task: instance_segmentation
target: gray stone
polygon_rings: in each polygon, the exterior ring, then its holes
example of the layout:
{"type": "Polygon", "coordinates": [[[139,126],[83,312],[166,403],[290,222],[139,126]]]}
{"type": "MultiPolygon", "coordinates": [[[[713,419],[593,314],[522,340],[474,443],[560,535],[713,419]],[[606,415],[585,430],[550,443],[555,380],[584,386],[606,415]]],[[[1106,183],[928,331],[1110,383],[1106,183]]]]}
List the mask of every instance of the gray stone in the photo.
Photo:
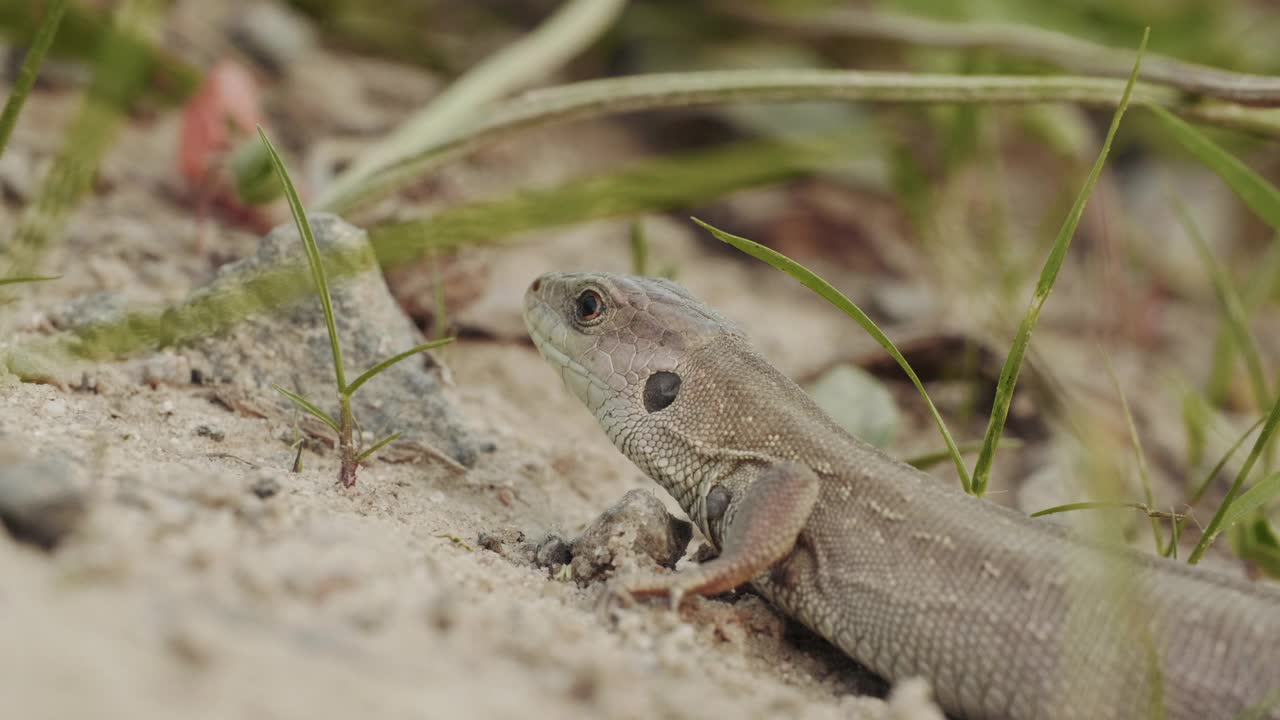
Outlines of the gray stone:
{"type": "Polygon", "coordinates": [[[548,535],[535,546],[533,559],[537,566],[548,568],[569,564],[572,558],[572,550],[570,545],[557,535],[548,535]]]}
{"type": "Polygon", "coordinates": [[[52,549],[78,526],[85,515],[88,504],[86,486],[82,479],[81,468],[64,455],[46,453],[34,458],[15,445],[0,446],[0,523],[15,539],[46,549],[52,549]]]}
{"type": "Polygon", "coordinates": [[[231,30],[231,39],[245,52],[274,72],[283,72],[315,45],[316,33],[305,18],[278,3],[260,2],[252,5],[237,15],[231,30]]]}
{"type": "MultiPolygon", "coordinates": [[[[338,414],[332,353],[320,300],[313,291],[291,305],[255,313],[220,335],[195,341],[188,353],[192,372],[200,375],[206,384],[231,385],[250,396],[254,405],[277,408],[281,414],[296,412],[294,406],[271,387],[273,383],[300,394],[336,418],[338,414]]],[[[353,413],[370,440],[398,431],[402,435],[379,455],[408,459],[441,455],[466,467],[475,463],[476,446],[442,392],[442,370],[428,353],[401,361],[360,388],[353,397],[353,413]]],[[[347,277],[330,278],[330,290],[348,383],[376,363],[425,341],[422,335],[394,301],[377,267],[366,233],[333,215],[316,214],[308,216],[321,253],[336,249],[360,259],[358,265],[369,269],[347,277]]],[[[302,240],[292,222],[277,228],[262,239],[258,254],[223,268],[215,280],[192,296],[187,305],[197,305],[203,296],[224,293],[264,270],[305,258],[302,240]]]]}
{"type": "Polygon", "coordinates": [[[900,411],[892,395],[879,380],[865,371],[853,365],[843,364],[832,368],[805,389],[821,408],[846,430],[855,436],[878,447],[886,447],[891,443],[901,424],[900,411]]]}
{"type": "Polygon", "coordinates": [[[642,566],[651,565],[673,569],[676,563],[684,554],[692,535],[692,527],[689,522],[670,516],[662,502],[647,490],[632,490],[591,524],[572,544],[573,559],[571,563],[574,578],[584,582],[602,578],[630,559],[642,566]]]}

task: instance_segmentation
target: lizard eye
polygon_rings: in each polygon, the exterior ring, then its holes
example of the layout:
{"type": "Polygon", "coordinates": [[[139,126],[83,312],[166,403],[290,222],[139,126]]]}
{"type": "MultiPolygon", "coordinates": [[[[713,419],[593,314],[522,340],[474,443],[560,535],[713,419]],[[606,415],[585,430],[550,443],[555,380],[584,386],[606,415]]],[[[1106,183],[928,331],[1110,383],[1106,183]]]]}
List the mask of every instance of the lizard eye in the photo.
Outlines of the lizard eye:
{"type": "Polygon", "coordinates": [[[599,293],[594,290],[589,289],[582,292],[577,298],[575,302],[575,312],[577,320],[581,322],[590,322],[599,318],[603,312],[605,307],[604,302],[599,293]]]}

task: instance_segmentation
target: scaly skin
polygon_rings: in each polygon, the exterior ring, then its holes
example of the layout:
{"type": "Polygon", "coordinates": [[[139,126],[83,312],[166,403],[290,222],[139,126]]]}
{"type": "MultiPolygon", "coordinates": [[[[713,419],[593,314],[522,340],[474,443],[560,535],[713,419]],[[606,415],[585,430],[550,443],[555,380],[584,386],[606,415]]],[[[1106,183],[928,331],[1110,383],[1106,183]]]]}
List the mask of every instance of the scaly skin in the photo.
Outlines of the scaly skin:
{"type": "MultiPolygon", "coordinates": [[[[537,346],[622,452],[673,496],[722,554],[694,569],[630,583],[621,589],[639,595],[710,594],[748,582],[774,604],[889,680],[925,676],[945,710],[967,718],[1227,719],[1280,693],[1280,590],[1071,535],[1061,527],[976,499],[889,457],[839,428],[800,388],[765,361],[725,319],[670,281],[600,273],[552,273],[539,278],[525,295],[525,321],[537,346]]],[[[1274,706],[1254,717],[1280,719],[1274,706]]]]}

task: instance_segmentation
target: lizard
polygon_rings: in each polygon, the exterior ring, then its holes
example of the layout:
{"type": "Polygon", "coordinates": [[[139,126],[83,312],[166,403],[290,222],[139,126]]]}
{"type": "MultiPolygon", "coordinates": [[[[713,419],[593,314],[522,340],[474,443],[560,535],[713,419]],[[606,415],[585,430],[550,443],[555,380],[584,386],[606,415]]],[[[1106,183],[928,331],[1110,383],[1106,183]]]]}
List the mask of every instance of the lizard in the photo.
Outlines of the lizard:
{"type": "Polygon", "coordinates": [[[754,350],[744,333],[681,286],[665,279],[598,272],[544,274],[524,293],[523,320],[536,347],[624,455],[674,497],[719,554],[709,561],[672,572],[614,581],[609,591],[629,597],[666,597],[676,609],[690,595],[714,595],[748,584],[769,602],[890,682],[924,676],[944,711],[970,720],[1052,718],[1230,718],[1249,710],[1254,718],[1280,719],[1280,589],[1108,543],[982,500],[893,458],[841,429],[804,391],[754,350]]]}

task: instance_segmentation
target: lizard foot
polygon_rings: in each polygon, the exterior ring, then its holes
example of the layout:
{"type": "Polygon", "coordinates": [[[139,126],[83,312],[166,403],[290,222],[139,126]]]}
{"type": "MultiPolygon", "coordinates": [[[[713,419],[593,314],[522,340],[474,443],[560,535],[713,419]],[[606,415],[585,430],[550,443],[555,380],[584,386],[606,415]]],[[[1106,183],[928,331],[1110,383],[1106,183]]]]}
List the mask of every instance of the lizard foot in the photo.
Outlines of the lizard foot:
{"type": "Polygon", "coordinates": [[[634,606],[639,598],[666,596],[670,611],[678,613],[688,591],[684,586],[682,575],[678,574],[670,576],[661,576],[631,580],[620,580],[612,583],[601,593],[600,604],[606,615],[610,615],[614,609],[634,606]]]}

